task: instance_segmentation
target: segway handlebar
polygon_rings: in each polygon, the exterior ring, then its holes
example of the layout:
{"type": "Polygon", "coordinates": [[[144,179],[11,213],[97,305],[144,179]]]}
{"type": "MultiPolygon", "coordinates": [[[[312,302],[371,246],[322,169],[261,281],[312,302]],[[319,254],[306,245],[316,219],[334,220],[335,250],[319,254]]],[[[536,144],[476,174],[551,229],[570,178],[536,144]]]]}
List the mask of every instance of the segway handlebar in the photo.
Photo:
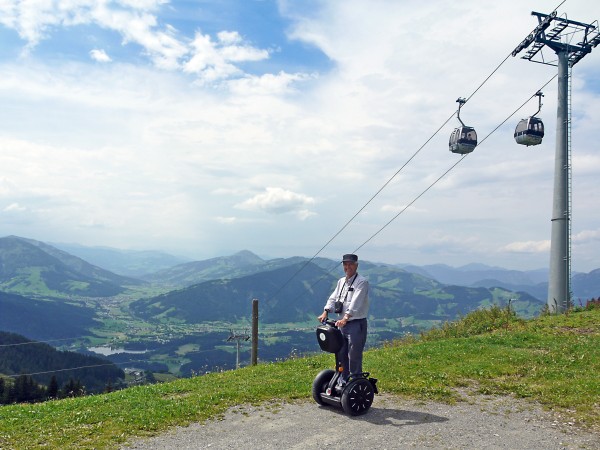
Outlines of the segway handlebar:
{"type": "Polygon", "coordinates": [[[336,320],[331,320],[333,319],[325,318],[321,323],[325,325],[325,324],[333,327],[337,328],[336,325],[336,320]]]}

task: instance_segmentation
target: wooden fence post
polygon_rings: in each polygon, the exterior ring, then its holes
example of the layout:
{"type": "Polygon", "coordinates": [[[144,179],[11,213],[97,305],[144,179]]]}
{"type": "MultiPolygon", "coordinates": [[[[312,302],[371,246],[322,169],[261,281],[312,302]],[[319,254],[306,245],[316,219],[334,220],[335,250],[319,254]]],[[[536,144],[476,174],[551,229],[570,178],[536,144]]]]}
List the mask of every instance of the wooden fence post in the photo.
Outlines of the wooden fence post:
{"type": "Polygon", "coordinates": [[[252,322],[251,345],[251,365],[257,365],[258,341],[258,299],[252,299],[252,322]]]}

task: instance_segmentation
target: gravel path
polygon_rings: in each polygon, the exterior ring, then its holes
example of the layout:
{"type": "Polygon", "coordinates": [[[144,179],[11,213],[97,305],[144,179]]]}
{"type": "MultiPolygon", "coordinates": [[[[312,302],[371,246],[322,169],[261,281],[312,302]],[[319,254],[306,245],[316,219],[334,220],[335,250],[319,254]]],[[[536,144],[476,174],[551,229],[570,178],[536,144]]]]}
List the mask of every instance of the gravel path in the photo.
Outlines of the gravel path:
{"type": "Polygon", "coordinates": [[[546,411],[525,401],[507,397],[464,395],[462,401],[452,405],[434,402],[417,402],[387,395],[376,396],[372,407],[366,415],[355,417],[346,416],[341,409],[317,405],[313,402],[301,402],[290,404],[272,404],[256,408],[245,406],[231,409],[222,419],[175,429],[162,435],[138,441],[126,449],[132,450],[241,449],[347,449],[350,442],[351,448],[378,449],[422,448],[435,449],[545,449],[600,449],[600,434],[583,430],[568,419],[546,411]]]}

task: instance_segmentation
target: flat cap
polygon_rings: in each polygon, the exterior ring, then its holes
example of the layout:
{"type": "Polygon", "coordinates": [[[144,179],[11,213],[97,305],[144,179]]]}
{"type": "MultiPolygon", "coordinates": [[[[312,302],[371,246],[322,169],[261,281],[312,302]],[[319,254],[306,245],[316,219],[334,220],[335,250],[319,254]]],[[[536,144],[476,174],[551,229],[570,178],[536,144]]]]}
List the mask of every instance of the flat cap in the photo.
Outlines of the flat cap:
{"type": "Polygon", "coordinates": [[[342,262],[358,262],[358,256],[354,254],[344,254],[343,257],[342,262]]]}

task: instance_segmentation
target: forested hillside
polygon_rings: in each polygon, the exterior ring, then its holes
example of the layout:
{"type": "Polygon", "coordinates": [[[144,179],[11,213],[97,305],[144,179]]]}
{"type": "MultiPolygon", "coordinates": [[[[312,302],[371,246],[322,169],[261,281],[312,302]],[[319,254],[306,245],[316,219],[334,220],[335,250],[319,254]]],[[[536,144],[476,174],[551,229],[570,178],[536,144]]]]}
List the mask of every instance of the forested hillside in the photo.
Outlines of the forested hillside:
{"type": "MultiPolygon", "coordinates": [[[[303,262],[230,280],[218,280],[205,282],[150,298],[141,299],[129,305],[133,314],[146,320],[157,321],[169,318],[194,323],[206,321],[229,321],[250,317],[251,301],[255,297],[261,300],[261,321],[265,323],[288,322],[300,322],[313,319],[322,308],[339,275],[333,275],[315,264],[303,262]]],[[[358,269],[370,278],[371,317],[380,320],[412,319],[425,320],[450,320],[479,307],[493,304],[504,305],[511,301],[513,308],[523,316],[531,316],[541,309],[543,303],[526,293],[515,293],[499,288],[472,288],[442,284],[428,278],[393,267],[366,263],[358,269]]]]}
{"type": "Polygon", "coordinates": [[[11,387],[18,386],[22,389],[27,386],[33,391],[36,385],[50,386],[54,385],[58,390],[62,389],[66,386],[76,386],[82,390],[79,394],[86,393],[103,392],[107,386],[116,386],[123,382],[125,375],[123,370],[104,358],[84,355],[75,352],[59,351],[47,344],[32,341],[17,334],[0,332],[0,369],[2,390],[0,397],[7,403],[21,400],[17,398],[11,398],[11,387]],[[67,370],[70,368],[79,368],[76,370],[67,370]]]}
{"type": "Polygon", "coordinates": [[[71,338],[86,335],[89,329],[100,324],[95,320],[96,312],[92,308],[78,304],[69,303],[61,300],[51,299],[34,299],[0,291],[0,331],[13,332],[24,335],[30,338],[39,340],[71,338]]]}

